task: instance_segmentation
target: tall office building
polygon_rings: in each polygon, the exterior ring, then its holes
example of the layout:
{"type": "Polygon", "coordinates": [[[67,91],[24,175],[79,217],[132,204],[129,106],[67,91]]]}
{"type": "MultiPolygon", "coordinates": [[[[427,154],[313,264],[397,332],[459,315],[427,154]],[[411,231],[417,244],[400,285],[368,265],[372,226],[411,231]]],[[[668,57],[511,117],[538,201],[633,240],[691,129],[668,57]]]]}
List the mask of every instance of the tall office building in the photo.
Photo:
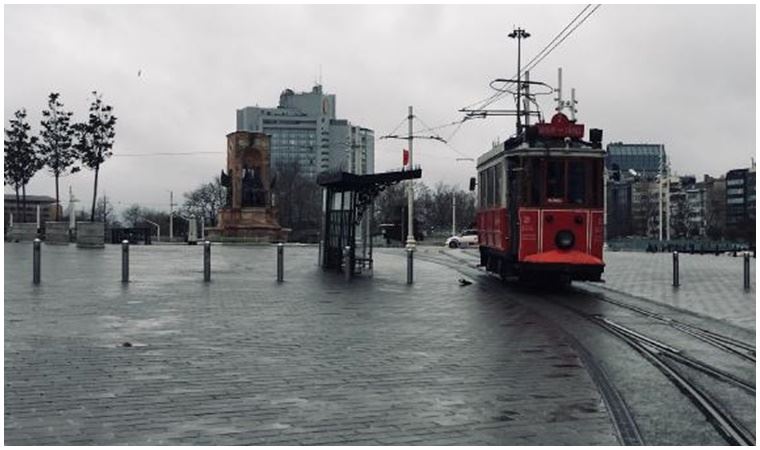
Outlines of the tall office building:
{"type": "Polygon", "coordinates": [[[667,215],[667,207],[665,199],[668,197],[666,183],[662,182],[662,202],[660,198],[660,186],[658,182],[661,169],[666,170],[667,158],[663,144],[626,144],[618,142],[608,144],[605,162],[608,176],[607,191],[607,239],[632,235],[655,237],[659,236],[659,211],[663,208],[663,215],[667,215]]]}
{"type": "Polygon", "coordinates": [[[661,163],[667,165],[667,157],[663,145],[659,144],[625,144],[621,142],[607,144],[606,165],[607,171],[619,171],[624,178],[633,171],[639,176],[649,179],[652,179],[660,174],[661,163]]]}
{"type": "Polygon", "coordinates": [[[754,167],[753,169],[737,169],[729,171],[726,175],[726,214],[725,212],[727,230],[730,234],[739,235],[746,234],[750,229],[754,230],[755,226],[755,187],[756,180],[754,167]]]}
{"type": "Polygon", "coordinates": [[[286,89],[281,93],[278,106],[274,108],[266,108],[251,106],[237,110],[237,131],[262,132],[271,135],[271,148],[270,152],[272,169],[283,164],[297,163],[304,174],[313,179],[322,171],[339,170],[360,174],[374,173],[374,134],[372,130],[352,124],[347,120],[336,118],[336,98],[334,94],[324,94],[321,85],[317,85],[309,92],[297,93],[290,89],[286,89]]]}

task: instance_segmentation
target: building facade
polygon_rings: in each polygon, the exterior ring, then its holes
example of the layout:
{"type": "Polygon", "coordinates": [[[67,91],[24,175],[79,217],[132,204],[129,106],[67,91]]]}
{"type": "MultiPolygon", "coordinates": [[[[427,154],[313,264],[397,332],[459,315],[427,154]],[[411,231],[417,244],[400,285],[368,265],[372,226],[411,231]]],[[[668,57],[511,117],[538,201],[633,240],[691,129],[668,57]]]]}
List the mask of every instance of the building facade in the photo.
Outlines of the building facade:
{"type": "Polygon", "coordinates": [[[266,108],[251,106],[237,110],[237,131],[259,132],[271,135],[271,166],[274,170],[279,166],[290,164],[297,164],[301,172],[311,179],[315,179],[317,174],[324,171],[339,170],[360,174],[374,173],[374,134],[372,130],[352,124],[347,120],[336,118],[336,98],[334,94],[324,94],[321,85],[317,85],[309,92],[296,93],[288,88],[281,93],[278,106],[274,108],[266,108]]]}
{"type": "Polygon", "coordinates": [[[667,156],[663,144],[625,144],[621,142],[607,144],[606,167],[611,174],[619,173],[622,177],[637,176],[648,179],[652,179],[660,174],[660,171],[664,169],[667,165],[667,156]]]}
{"type": "Polygon", "coordinates": [[[725,199],[726,208],[725,213],[726,229],[726,233],[731,237],[742,239],[749,239],[754,243],[755,215],[755,188],[756,178],[754,169],[736,169],[728,172],[725,177],[726,189],[726,195],[725,199]]]}
{"type": "Polygon", "coordinates": [[[37,209],[39,206],[40,212],[40,221],[42,225],[47,221],[54,221],[57,208],[60,218],[64,217],[60,205],[56,206],[55,198],[47,196],[33,195],[26,195],[26,210],[24,211],[23,197],[19,196],[19,208],[17,211],[15,194],[4,194],[4,223],[7,229],[10,222],[12,214],[14,223],[18,223],[25,222],[29,223],[37,221],[37,209]]]}
{"type": "MultiPolygon", "coordinates": [[[[663,144],[627,144],[618,142],[608,144],[605,162],[608,177],[607,190],[607,237],[611,239],[628,236],[646,236],[655,238],[659,236],[659,207],[663,208],[663,214],[667,215],[667,202],[659,200],[660,191],[659,180],[660,172],[667,169],[667,157],[663,144]]],[[[662,198],[667,199],[667,185],[663,182],[662,198]]]]}

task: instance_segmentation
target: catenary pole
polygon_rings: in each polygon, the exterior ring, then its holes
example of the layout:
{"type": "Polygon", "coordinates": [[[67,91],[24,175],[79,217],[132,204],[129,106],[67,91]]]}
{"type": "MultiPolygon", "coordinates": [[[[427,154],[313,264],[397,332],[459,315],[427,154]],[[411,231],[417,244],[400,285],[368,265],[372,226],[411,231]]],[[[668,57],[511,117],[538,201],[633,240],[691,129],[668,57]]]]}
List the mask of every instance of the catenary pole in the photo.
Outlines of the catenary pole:
{"type": "Polygon", "coordinates": [[[531,36],[524,29],[518,28],[508,35],[508,37],[517,39],[518,43],[518,70],[517,77],[518,75],[517,84],[517,121],[516,119],[517,134],[521,133],[521,107],[520,105],[522,100],[521,89],[522,82],[521,79],[521,40],[531,36]]]}
{"type": "MultiPolygon", "coordinates": [[[[415,249],[414,248],[416,244],[413,231],[414,227],[413,220],[413,179],[409,179],[407,185],[408,206],[407,211],[408,220],[406,245],[407,243],[407,248],[415,249]]],[[[413,170],[413,139],[414,141],[413,132],[413,106],[408,106],[408,146],[409,154],[408,163],[410,170],[413,170]]]]}

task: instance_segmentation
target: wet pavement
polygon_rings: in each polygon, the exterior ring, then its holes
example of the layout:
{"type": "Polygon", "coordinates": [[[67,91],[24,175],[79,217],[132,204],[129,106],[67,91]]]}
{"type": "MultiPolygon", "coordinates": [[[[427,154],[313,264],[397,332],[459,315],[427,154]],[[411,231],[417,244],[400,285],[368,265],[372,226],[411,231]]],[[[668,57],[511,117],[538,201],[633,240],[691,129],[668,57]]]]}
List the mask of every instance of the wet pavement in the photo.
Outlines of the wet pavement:
{"type": "Polygon", "coordinates": [[[565,335],[501,292],[477,285],[459,286],[457,271],[421,260],[415,262],[415,285],[406,286],[403,252],[388,250],[376,254],[374,277],[362,276],[347,284],[340,275],[317,268],[315,247],[286,247],[285,283],[275,282],[275,247],[213,246],[211,284],[202,283],[202,248],[185,246],[131,247],[131,283],[121,285],[119,246],[98,250],[43,246],[42,285],[31,284],[31,244],[5,244],[5,444],[351,444],[586,445],[619,443],[603,400],[565,335]]]}
{"type": "Polygon", "coordinates": [[[748,292],[743,289],[743,258],[724,255],[717,256],[711,255],[679,254],[679,271],[680,285],[677,289],[672,286],[673,276],[673,254],[661,253],[656,254],[629,252],[605,252],[606,267],[603,276],[605,282],[603,287],[626,293],[709,317],[719,319],[740,327],[752,330],[756,330],[756,302],[755,259],[750,257],[750,272],[751,288],[748,292]]]}

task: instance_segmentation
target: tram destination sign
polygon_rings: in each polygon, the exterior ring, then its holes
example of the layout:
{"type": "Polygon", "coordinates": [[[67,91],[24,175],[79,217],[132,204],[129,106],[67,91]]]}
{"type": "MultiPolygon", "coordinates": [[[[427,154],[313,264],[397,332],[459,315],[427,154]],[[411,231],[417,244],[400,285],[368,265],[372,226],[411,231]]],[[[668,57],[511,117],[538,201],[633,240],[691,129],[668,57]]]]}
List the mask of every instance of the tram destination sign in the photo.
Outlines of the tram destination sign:
{"type": "Polygon", "coordinates": [[[565,137],[581,139],[584,135],[584,125],[571,122],[563,113],[557,113],[552,118],[550,123],[539,123],[535,125],[537,128],[539,136],[547,138],[567,138],[565,137]]]}

